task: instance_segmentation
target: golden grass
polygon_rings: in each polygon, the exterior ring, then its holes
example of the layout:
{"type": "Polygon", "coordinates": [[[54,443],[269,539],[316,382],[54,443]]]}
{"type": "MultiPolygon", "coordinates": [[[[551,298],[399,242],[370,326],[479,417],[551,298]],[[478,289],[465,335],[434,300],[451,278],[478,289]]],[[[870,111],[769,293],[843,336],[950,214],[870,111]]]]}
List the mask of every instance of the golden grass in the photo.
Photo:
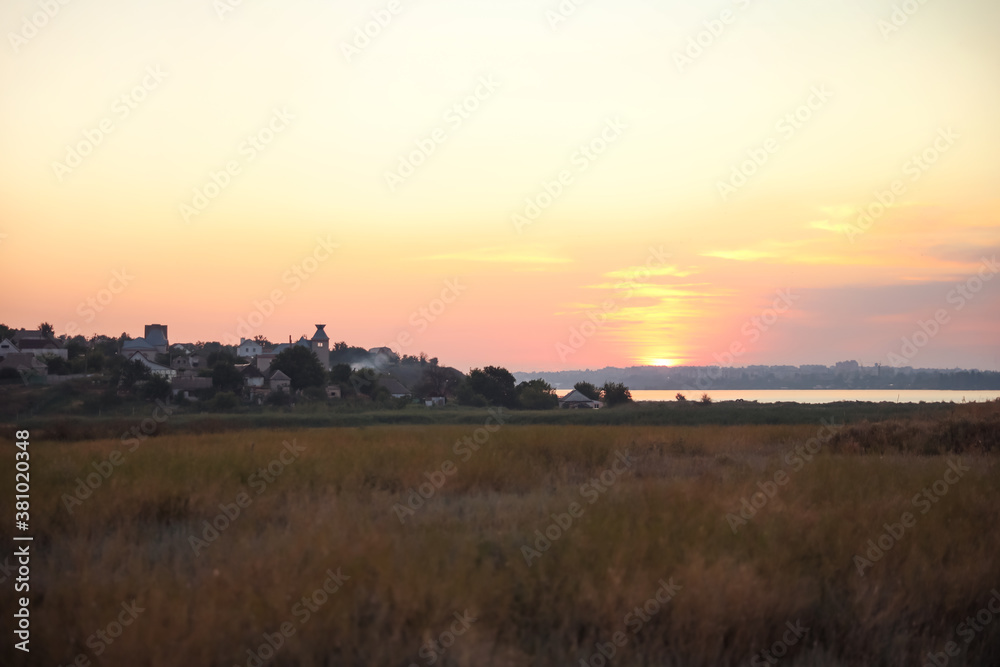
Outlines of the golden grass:
{"type": "MultiPolygon", "coordinates": [[[[29,663],[5,641],[2,663],[67,665],[79,654],[104,665],[247,665],[248,654],[287,621],[296,629],[267,665],[428,665],[420,647],[449,629],[455,612],[469,610],[478,618],[435,665],[578,665],[619,630],[629,637],[611,665],[738,665],[781,638],[786,622],[799,620],[811,630],[782,662],[788,665],[920,665],[928,651],[941,652],[961,620],[983,607],[1000,581],[1000,479],[994,455],[969,450],[961,456],[972,468],[910,531],[861,577],[852,559],[912,506],[910,498],[945,472],[947,455],[861,455],[830,446],[796,472],[736,535],[725,518],[782,468],[784,454],[816,434],[820,426],[650,427],[504,426],[465,462],[451,447],[475,429],[467,426],[383,427],[164,436],[145,442],[71,515],[60,499],[121,441],[32,444],[32,532],[36,537],[32,579],[32,651],[29,663]],[[188,539],[243,491],[253,502],[196,558],[188,539]],[[449,459],[458,469],[430,499],[402,524],[393,508],[449,459]],[[115,619],[122,602],[135,599],[146,610],[96,659],[86,639],[115,619]],[[625,616],[655,594],[661,579],[681,584],[681,592],[635,634],[625,629],[625,616]],[[529,566],[521,551],[575,501],[585,512],[529,566]],[[340,568],[350,579],[303,624],[294,613],[295,604],[340,568]],[[250,475],[279,456],[284,442],[294,440],[307,449],[257,496],[250,475]],[[616,453],[628,451],[633,466],[590,505],[580,488],[614,463],[616,453]]],[[[964,665],[1000,665],[999,617],[965,647],[964,665]]],[[[0,506],[8,517],[13,490],[6,479],[0,506]]]]}

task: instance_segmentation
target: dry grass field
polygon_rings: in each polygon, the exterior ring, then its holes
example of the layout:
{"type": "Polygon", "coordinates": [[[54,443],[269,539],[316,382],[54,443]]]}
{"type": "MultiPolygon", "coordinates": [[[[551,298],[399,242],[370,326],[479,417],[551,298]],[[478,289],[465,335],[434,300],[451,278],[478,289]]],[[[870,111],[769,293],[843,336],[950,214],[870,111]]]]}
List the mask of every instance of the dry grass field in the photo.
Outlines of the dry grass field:
{"type": "MultiPolygon", "coordinates": [[[[768,426],[499,426],[483,412],[483,427],[448,425],[241,431],[207,434],[170,434],[127,445],[120,440],[36,441],[30,446],[32,499],[31,654],[13,650],[9,634],[0,652],[3,665],[242,666],[409,665],[819,665],[911,666],[929,663],[991,667],[1000,663],[1000,607],[1000,471],[997,467],[1000,403],[959,408],[947,421],[861,423],[837,430],[820,424],[768,426]]],[[[3,476],[0,511],[12,516],[13,475],[3,476]]],[[[3,595],[5,619],[13,613],[12,593],[3,595]]],[[[10,544],[10,521],[3,521],[4,542],[10,544]]]]}

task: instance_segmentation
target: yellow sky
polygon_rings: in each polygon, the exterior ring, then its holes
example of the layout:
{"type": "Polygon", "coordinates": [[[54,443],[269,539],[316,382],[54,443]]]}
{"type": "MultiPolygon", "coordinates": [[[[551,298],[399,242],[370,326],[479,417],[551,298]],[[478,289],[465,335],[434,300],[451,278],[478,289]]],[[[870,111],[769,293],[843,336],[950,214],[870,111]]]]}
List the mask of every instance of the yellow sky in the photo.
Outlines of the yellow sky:
{"type": "Polygon", "coordinates": [[[895,13],[891,1],[586,2],[564,17],[557,2],[458,0],[347,3],[205,0],[52,4],[13,0],[0,7],[4,44],[0,51],[0,277],[5,279],[0,320],[13,327],[52,321],[57,330],[141,335],[144,323],[168,323],[172,341],[222,340],[254,313],[252,331],[282,341],[324,321],[332,338],[367,347],[387,344],[409,354],[424,351],[462,369],[494,363],[525,371],[649,363],[716,363],[735,343],[744,346],[733,364],[882,362],[941,308],[953,316],[913,360],[913,365],[1000,368],[1000,280],[987,281],[960,307],[948,296],[1000,250],[997,150],[1000,146],[1000,47],[995,38],[1000,6],[987,0],[924,3],[911,15],[895,13]],[[795,297],[765,330],[753,320],[769,314],[782,289],[795,297]]]}

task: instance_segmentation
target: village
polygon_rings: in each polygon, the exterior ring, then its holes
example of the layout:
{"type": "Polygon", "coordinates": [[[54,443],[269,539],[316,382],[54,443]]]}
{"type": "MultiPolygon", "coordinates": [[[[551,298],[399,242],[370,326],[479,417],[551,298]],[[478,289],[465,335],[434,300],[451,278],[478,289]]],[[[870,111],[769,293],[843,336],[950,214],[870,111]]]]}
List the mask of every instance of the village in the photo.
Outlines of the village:
{"type": "Polygon", "coordinates": [[[242,338],[236,347],[213,343],[171,343],[167,324],[145,324],[142,337],[132,338],[123,333],[119,338],[95,335],[91,338],[59,336],[45,322],[35,330],[0,328],[0,383],[20,382],[27,386],[54,385],[75,381],[99,382],[102,377],[115,385],[118,396],[134,395],[190,403],[206,402],[206,406],[230,407],[234,404],[286,406],[298,400],[336,402],[373,402],[381,406],[414,404],[440,408],[451,402],[470,405],[492,404],[536,409],[604,407],[600,389],[589,384],[558,395],[545,380],[528,380],[515,386],[513,375],[503,368],[472,369],[468,374],[439,364],[437,358],[428,358],[426,354],[401,356],[389,347],[360,348],[331,342],[325,324],[316,324],[314,333],[274,344],[261,335],[253,339],[242,338]]]}

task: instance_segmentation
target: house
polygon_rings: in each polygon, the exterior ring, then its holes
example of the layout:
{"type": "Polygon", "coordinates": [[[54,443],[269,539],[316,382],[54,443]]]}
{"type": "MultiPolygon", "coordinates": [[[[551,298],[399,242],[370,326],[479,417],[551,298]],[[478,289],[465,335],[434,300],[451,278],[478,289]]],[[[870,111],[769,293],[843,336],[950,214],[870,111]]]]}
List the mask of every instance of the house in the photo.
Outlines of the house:
{"type": "Polygon", "coordinates": [[[24,377],[33,376],[48,376],[48,371],[47,366],[34,355],[30,353],[8,353],[0,363],[0,369],[14,369],[24,377]]]}
{"type": "Polygon", "coordinates": [[[252,359],[263,353],[263,346],[253,340],[249,340],[241,338],[241,340],[237,350],[237,356],[248,359],[252,359]]]}
{"type": "Polygon", "coordinates": [[[136,351],[131,353],[127,358],[128,362],[138,361],[147,367],[153,375],[157,375],[165,378],[169,380],[173,378],[177,375],[177,371],[171,368],[162,365],[152,361],[140,352],[136,351]]]}
{"type": "Polygon", "coordinates": [[[30,340],[53,340],[52,335],[46,333],[41,330],[33,330],[19,329],[13,333],[13,335],[11,339],[14,344],[20,347],[23,341],[30,340]]]}
{"type": "Polygon", "coordinates": [[[167,325],[155,324],[150,324],[144,326],[144,334],[143,338],[151,345],[155,348],[157,353],[162,354],[166,354],[168,350],[169,346],[167,331],[167,325]]]}
{"type": "Polygon", "coordinates": [[[559,407],[566,409],[585,409],[600,408],[604,406],[602,401],[590,399],[579,391],[575,389],[559,399],[559,407]]]}
{"type": "Polygon", "coordinates": [[[13,342],[9,339],[5,338],[0,343],[0,359],[4,358],[9,354],[15,353],[19,353],[20,351],[13,342]]]}
{"type": "Polygon", "coordinates": [[[171,358],[171,368],[178,371],[196,371],[207,367],[206,360],[200,355],[196,354],[182,355],[180,354],[171,358]]]}
{"type": "Polygon", "coordinates": [[[444,407],[446,404],[446,397],[431,397],[424,400],[425,407],[444,407]]]}
{"type": "Polygon", "coordinates": [[[19,347],[20,352],[32,354],[37,357],[42,357],[53,356],[68,360],[68,351],[53,339],[46,340],[36,339],[25,339],[20,342],[19,347]]]}
{"type": "Polygon", "coordinates": [[[171,391],[174,396],[181,395],[185,398],[191,398],[190,392],[209,389],[212,387],[212,378],[206,377],[178,377],[171,380],[171,391]]]}
{"type": "Polygon", "coordinates": [[[328,399],[340,399],[342,396],[341,387],[335,384],[331,384],[326,386],[326,394],[328,399]]]}
{"type": "Polygon", "coordinates": [[[397,380],[393,378],[385,376],[378,377],[376,384],[380,387],[386,389],[393,398],[405,398],[410,396],[411,394],[410,390],[403,385],[397,380]]]}
{"type": "Polygon", "coordinates": [[[258,368],[265,373],[276,356],[293,345],[310,349],[318,359],[325,370],[330,370],[330,347],[329,338],[324,329],[326,324],[316,324],[316,331],[310,340],[303,335],[293,343],[289,336],[289,342],[277,345],[267,350],[262,349],[253,355],[246,354],[242,352],[243,341],[241,341],[240,356],[245,357],[255,356],[258,368]]]}
{"type": "Polygon", "coordinates": [[[275,352],[265,352],[257,355],[255,359],[256,365],[261,372],[266,372],[270,367],[277,355],[275,352]]]}
{"type": "Polygon", "coordinates": [[[264,387],[264,375],[255,364],[249,364],[243,367],[242,374],[245,387],[264,387]]]}
{"type": "Polygon", "coordinates": [[[154,362],[157,354],[159,353],[157,347],[149,342],[144,338],[137,338],[123,343],[121,350],[121,354],[127,358],[131,359],[136,354],[140,354],[149,361],[154,362]]]}
{"type": "Polygon", "coordinates": [[[286,374],[279,370],[274,370],[267,378],[267,387],[272,391],[290,391],[290,378],[286,374]]]}
{"type": "Polygon", "coordinates": [[[68,352],[54,337],[39,330],[26,330],[22,329],[14,333],[13,337],[9,342],[15,347],[17,352],[29,353],[37,357],[56,356],[68,361],[68,352]]]}

